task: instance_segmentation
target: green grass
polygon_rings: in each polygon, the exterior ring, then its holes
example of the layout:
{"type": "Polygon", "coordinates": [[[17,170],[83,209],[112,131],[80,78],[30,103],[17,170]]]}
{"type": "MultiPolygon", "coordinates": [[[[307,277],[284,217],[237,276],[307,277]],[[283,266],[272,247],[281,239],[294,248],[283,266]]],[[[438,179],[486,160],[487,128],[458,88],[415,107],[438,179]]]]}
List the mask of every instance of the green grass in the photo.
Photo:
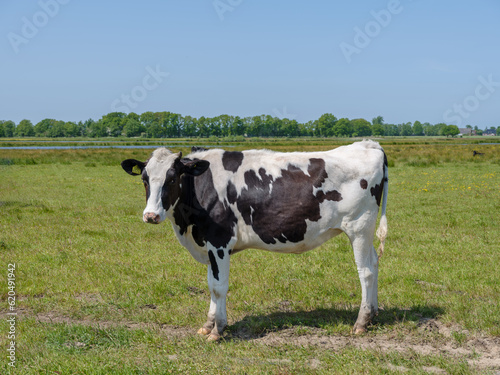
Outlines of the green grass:
{"type": "MultiPolygon", "coordinates": [[[[205,320],[209,302],[205,265],[198,264],[178,243],[169,224],[156,226],[141,223],[144,195],[142,184],[122,171],[118,162],[129,157],[145,159],[150,150],[109,150],[47,151],[0,151],[0,159],[12,162],[0,164],[0,258],[4,276],[0,277],[0,347],[7,347],[7,264],[16,262],[17,308],[21,315],[16,327],[17,373],[152,374],[171,373],[267,373],[271,374],[398,373],[403,367],[411,373],[425,373],[427,368],[438,368],[454,374],[482,372],[467,362],[468,357],[439,356],[439,351],[428,353],[356,347],[357,338],[349,339],[361,298],[360,286],[349,241],[342,235],[303,255],[283,255],[248,249],[232,259],[228,307],[229,328],[224,341],[212,345],[193,335],[205,320]],[[298,345],[294,340],[319,334],[327,338],[344,338],[349,343],[334,350],[324,345],[298,345]],[[272,334],[291,335],[289,343],[276,345],[258,341],[272,334]]],[[[367,336],[375,340],[387,337],[389,341],[411,340],[440,346],[450,339],[454,346],[466,348],[471,337],[500,337],[500,288],[496,264],[500,264],[499,248],[500,176],[499,149],[496,145],[392,144],[388,139],[385,147],[391,165],[388,209],[389,235],[380,265],[379,300],[381,310],[367,336]],[[448,336],[421,328],[424,321],[435,320],[452,331],[448,336]],[[472,148],[485,153],[484,157],[471,158],[472,148]]],[[[261,145],[280,150],[332,148],[325,142],[297,145],[261,145]]],[[[1,357],[0,368],[8,372],[7,360],[1,357]]]]}

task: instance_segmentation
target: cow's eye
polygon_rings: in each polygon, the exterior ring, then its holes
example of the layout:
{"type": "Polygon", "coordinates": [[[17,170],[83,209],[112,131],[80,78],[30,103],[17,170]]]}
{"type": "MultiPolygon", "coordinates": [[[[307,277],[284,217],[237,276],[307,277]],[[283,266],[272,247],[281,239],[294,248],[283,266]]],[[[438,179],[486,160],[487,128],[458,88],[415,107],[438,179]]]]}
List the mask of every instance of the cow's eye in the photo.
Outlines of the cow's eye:
{"type": "Polygon", "coordinates": [[[176,180],[176,178],[174,177],[170,179],[166,182],[170,185],[171,185],[175,184],[176,180]]]}

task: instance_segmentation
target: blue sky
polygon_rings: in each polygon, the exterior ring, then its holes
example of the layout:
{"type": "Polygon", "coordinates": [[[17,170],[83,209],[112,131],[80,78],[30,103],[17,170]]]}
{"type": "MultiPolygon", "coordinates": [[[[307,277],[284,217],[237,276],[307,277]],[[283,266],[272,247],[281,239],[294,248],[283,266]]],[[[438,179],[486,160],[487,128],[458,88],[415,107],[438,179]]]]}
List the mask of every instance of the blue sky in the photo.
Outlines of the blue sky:
{"type": "Polygon", "coordinates": [[[197,117],[225,114],[248,116],[264,114],[293,118],[301,122],[317,119],[322,113],[332,113],[337,117],[372,119],[380,114],[389,123],[414,122],[469,124],[482,128],[500,125],[500,3],[496,0],[458,1],[444,0],[337,1],[191,0],[99,1],[93,0],[0,0],[0,120],[20,121],[25,118],[35,123],[46,117],[69,121],[96,119],[115,110],[127,112],[169,111],[197,117]]]}

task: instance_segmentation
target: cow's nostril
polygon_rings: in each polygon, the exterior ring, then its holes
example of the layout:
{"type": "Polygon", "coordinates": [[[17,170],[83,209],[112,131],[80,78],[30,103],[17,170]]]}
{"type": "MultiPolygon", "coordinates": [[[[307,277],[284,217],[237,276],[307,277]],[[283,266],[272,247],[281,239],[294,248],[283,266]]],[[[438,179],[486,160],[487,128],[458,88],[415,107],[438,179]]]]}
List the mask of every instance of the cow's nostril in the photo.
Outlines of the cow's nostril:
{"type": "Polygon", "coordinates": [[[159,224],[160,220],[160,216],[158,214],[152,213],[146,213],[143,218],[144,222],[154,224],[159,224]]]}

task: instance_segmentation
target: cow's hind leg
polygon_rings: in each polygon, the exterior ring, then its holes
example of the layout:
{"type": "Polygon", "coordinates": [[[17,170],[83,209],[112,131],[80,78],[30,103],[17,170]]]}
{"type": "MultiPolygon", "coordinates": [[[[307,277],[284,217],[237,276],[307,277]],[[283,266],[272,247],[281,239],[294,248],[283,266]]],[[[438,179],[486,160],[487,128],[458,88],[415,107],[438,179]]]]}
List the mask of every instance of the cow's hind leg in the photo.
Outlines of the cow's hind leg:
{"type": "Polygon", "coordinates": [[[362,299],[360,309],[357,320],[353,328],[355,334],[366,332],[366,328],[376,314],[378,310],[378,257],[373,244],[373,234],[369,235],[365,232],[354,237],[350,237],[354,253],[357,268],[361,284],[362,292],[362,299]]]}
{"type": "Polygon", "coordinates": [[[208,340],[213,341],[218,340],[222,334],[224,329],[227,325],[226,298],[228,289],[229,275],[230,256],[227,250],[221,250],[215,251],[209,250],[209,258],[210,262],[207,274],[208,284],[211,295],[211,301],[207,321],[197,333],[204,335],[208,335],[208,340]]]}

